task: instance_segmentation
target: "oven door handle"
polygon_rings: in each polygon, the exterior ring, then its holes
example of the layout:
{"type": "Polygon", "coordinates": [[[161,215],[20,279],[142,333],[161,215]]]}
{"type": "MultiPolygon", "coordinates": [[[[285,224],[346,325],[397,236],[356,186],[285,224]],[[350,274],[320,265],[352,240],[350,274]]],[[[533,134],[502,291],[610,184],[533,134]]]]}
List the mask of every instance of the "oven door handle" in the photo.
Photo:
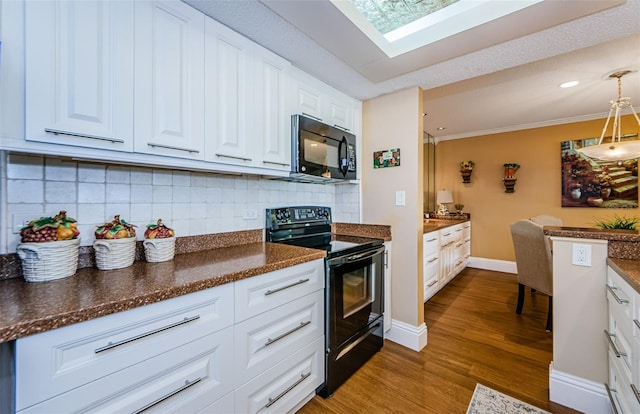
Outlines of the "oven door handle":
{"type": "Polygon", "coordinates": [[[381,247],[374,250],[358,254],[351,255],[346,257],[337,257],[329,260],[329,265],[341,264],[346,263],[352,263],[365,260],[375,256],[384,252],[385,248],[381,247]]]}

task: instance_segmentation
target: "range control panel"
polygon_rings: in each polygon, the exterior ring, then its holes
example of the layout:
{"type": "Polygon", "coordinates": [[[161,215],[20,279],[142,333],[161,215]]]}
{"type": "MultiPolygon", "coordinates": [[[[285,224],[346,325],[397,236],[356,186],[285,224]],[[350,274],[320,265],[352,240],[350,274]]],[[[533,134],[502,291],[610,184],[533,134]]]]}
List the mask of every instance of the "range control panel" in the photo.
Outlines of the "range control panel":
{"type": "Polygon", "coordinates": [[[267,229],[274,229],[283,225],[299,225],[301,226],[314,224],[331,224],[331,210],[329,207],[313,206],[301,206],[299,207],[287,207],[271,209],[266,209],[266,225],[267,229]]]}

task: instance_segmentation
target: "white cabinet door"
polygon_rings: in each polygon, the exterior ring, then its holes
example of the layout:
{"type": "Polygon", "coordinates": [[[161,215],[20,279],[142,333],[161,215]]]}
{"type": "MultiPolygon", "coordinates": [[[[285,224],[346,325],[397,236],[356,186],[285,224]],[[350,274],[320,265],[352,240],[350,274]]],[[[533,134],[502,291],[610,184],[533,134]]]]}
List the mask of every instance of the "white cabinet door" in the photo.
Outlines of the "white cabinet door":
{"type": "Polygon", "coordinates": [[[204,159],[204,15],[186,4],[177,1],[135,1],[135,42],[136,48],[135,71],[135,152],[185,158],[204,159]]]}
{"type": "Polygon", "coordinates": [[[326,122],[325,115],[325,106],[324,99],[326,99],[323,95],[322,88],[319,81],[307,74],[297,69],[294,72],[295,84],[294,88],[296,101],[294,105],[294,109],[296,113],[315,119],[321,122],[326,122]]]}
{"type": "Polygon", "coordinates": [[[328,105],[326,117],[327,117],[327,123],[343,130],[353,133],[354,127],[351,98],[335,90],[328,88],[327,91],[327,98],[326,100],[328,105]]]}
{"type": "Polygon", "coordinates": [[[252,57],[254,44],[244,37],[216,22],[208,19],[205,25],[206,38],[205,43],[205,59],[206,73],[205,84],[206,98],[205,107],[206,159],[216,162],[252,166],[254,159],[253,146],[249,144],[253,137],[253,117],[254,77],[252,57]]]}
{"type": "Polygon", "coordinates": [[[255,69],[256,73],[255,84],[255,133],[253,137],[261,151],[256,158],[256,166],[261,167],[289,171],[291,167],[291,111],[287,93],[289,89],[290,69],[290,63],[267,50],[260,47],[255,47],[255,69]]]}
{"type": "Polygon", "coordinates": [[[108,2],[102,1],[26,1],[25,7],[26,65],[26,140],[121,151],[133,151],[133,93],[134,87],[133,2],[123,1],[108,2]]]}

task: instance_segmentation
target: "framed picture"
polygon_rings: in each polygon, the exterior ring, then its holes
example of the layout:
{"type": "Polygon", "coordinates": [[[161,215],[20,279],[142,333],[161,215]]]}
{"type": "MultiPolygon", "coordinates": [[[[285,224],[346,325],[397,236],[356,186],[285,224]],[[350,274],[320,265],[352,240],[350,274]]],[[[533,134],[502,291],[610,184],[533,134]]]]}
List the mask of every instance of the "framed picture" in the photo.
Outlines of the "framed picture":
{"type": "Polygon", "coordinates": [[[638,159],[623,161],[604,161],[591,158],[577,152],[576,149],[590,145],[597,144],[598,138],[584,139],[561,142],[562,207],[628,208],[638,208],[638,159]]]}
{"type": "Polygon", "coordinates": [[[400,151],[399,147],[394,149],[385,150],[381,151],[377,151],[373,153],[373,168],[375,169],[379,168],[392,167],[400,166],[400,151]]]}

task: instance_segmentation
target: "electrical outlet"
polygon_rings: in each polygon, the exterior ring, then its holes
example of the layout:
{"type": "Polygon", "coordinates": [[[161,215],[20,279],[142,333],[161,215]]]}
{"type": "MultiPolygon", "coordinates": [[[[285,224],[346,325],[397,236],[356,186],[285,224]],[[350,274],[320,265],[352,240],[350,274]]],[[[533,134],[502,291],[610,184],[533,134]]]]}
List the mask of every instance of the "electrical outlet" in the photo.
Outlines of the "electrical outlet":
{"type": "Polygon", "coordinates": [[[243,212],[242,218],[246,220],[258,219],[257,218],[257,210],[255,209],[245,209],[243,212]]]}
{"type": "Polygon", "coordinates": [[[581,244],[572,244],[572,263],[573,265],[589,267],[591,266],[591,245],[581,244]]]}
{"type": "Polygon", "coordinates": [[[39,217],[37,213],[27,213],[29,214],[21,213],[14,213],[12,216],[12,233],[16,234],[20,233],[20,230],[28,224],[32,220],[39,217]]]}

